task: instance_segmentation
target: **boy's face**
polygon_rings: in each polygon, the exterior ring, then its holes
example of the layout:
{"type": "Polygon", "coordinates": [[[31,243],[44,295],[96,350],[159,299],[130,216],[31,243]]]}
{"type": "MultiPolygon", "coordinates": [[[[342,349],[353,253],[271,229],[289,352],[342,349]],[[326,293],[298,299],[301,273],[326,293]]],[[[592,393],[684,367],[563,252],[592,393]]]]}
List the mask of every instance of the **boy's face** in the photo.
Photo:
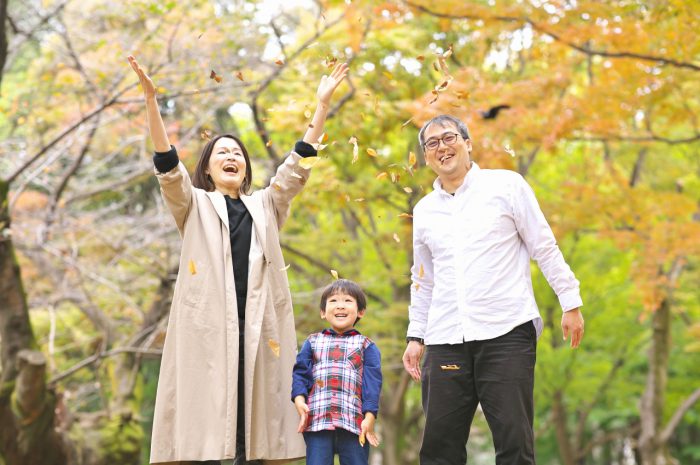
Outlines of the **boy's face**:
{"type": "Polygon", "coordinates": [[[357,318],[364,315],[365,309],[358,310],[356,299],[350,295],[342,293],[338,293],[328,297],[326,301],[325,310],[320,312],[321,318],[327,320],[333,330],[339,333],[343,333],[353,328],[357,318]]]}

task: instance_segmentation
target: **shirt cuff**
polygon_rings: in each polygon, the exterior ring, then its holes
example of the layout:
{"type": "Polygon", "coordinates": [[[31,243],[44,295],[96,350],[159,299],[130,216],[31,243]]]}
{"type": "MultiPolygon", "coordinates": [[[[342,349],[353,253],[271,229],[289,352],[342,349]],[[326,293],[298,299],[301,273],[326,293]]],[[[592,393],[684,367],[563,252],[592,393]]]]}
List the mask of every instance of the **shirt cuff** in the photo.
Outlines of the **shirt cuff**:
{"type": "Polygon", "coordinates": [[[162,173],[166,173],[170,171],[175,168],[179,164],[179,160],[176,149],[172,144],[169,151],[165,152],[155,152],[153,158],[154,165],[158,172],[162,173]]]}
{"type": "Polygon", "coordinates": [[[310,144],[301,140],[296,142],[294,149],[295,152],[304,158],[315,156],[317,156],[317,150],[310,144]]]}
{"type": "Polygon", "coordinates": [[[583,305],[579,290],[577,289],[565,292],[558,296],[559,301],[562,308],[564,312],[578,308],[583,305]]]}

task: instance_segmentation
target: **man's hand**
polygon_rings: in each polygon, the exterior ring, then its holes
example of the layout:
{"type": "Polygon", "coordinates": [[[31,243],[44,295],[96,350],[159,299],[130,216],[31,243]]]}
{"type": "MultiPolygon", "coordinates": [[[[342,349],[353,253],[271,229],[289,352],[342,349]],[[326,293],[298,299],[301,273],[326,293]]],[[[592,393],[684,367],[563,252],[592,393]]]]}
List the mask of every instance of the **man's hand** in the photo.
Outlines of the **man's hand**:
{"type": "Polygon", "coordinates": [[[584,334],[584,321],[580,310],[576,308],[563,313],[561,325],[563,333],[563,339],[566,340],[571,334],[571,348],[576,348],[579,346],[584,334]]]}
{"type": "Polygon", "coordinates": [[[421,372],[420,363],[424,350],[424,345],[417,341],[410,341],[408,344],[403,357],[404,368],[414,380],[419,382],[421,379],[421,372]]]}
{"type": "Polygon", "coordinates": [[[359,443],[364,447],[365,439],[366,438],[372,446],[376,447],[379,445],[379,441],[374,430],[375,417],[373,413],[367,412],[364,419],[361,424],[361,432],[359,438],[359,443]]]}
{"type": "Polygon", "coordinates": [[[294,402],[295,406],[300,417],[300,421],[297,430],[298,433],[302,433],[306,427],[308,419],[309,411],[308,404],[307,406],[305,396],[299,395],[295,397],[294,402]]]}

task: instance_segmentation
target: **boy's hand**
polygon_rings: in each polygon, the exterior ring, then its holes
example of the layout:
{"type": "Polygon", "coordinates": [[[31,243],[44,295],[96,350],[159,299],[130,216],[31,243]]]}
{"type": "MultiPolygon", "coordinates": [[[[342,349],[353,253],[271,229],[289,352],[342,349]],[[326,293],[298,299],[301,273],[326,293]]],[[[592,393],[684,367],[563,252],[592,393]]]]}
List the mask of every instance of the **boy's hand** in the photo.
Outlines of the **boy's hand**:
{"type": "Polygon", "coordinates": [[[371,412],[367,412],[364,419],[361,424],[361,432],[359,438],[359,442],[363,447],[365,443],[365,437],[369,442],[371,446],[377,447],[379,444],[379,440],[374,430],[375,416],[371,412]]]}
{"type": "Polygon", "coordinates": [[[294,402],[295,406],[300,417],[300,421],[297,430],[298,433],[302,433],[306,427],[308,419],[309,409],[308,405],[306,404],[306,400],[304,396],[300,395],[295,397],[294,402]]]}
{"type": "Polygon", "coordinates": [[[331,97],[338,86],[346,76],[348,71],[348,67],[347,63],[341,63],[336,65],[329,76],[324,75],[321,79],[317,92],[317,96],[320,103],[327,105],[330,103],[331,97]]]}

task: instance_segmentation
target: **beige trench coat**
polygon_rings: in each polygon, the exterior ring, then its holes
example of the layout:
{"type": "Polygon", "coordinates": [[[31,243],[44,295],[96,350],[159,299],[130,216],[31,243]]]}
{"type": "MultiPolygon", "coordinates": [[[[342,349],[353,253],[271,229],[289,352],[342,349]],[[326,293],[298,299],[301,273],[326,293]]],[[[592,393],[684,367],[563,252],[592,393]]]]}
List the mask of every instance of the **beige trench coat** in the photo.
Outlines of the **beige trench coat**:
{"type": "MultiPolygon", "coordinates": [[[[229,459],[235,456],[235,447],[238,387],[237,383],[239,332],[226,202],[222,194],[194,188],[184,165],[180,165],[166,174],[156,173],[164,199],[176,221],[182,240],[181,257],[163,352],[155,406],[150,463],[229,459]]],[[[302,435],[296,432],[298,415],[290,399],[292,370],[297,348],[292,302],[279,239],[279,229],[288,215],[291,200],[303,188],[310,171],[299,166],[300,155],[292,152],[280,167],[268,187],[241,198],[253,219],[245,325],[245,394],[246,454],[249,460],[260,459],[267,461],[301,458],[306,454],[302,435]]]]}

